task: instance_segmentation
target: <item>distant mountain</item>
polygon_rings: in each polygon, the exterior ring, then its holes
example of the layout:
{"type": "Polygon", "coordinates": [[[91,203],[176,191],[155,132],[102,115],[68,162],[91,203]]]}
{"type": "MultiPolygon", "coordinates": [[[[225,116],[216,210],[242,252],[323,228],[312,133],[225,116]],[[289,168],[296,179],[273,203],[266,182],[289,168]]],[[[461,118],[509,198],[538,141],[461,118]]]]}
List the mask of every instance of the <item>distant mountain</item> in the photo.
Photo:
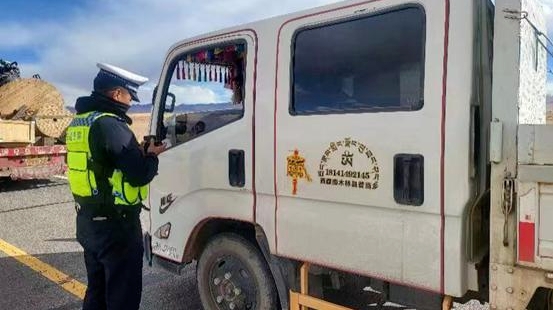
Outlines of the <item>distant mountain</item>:
{"type": "MultiPolygon", "coordinates": [[[[188,113],[209,111],[218,110],[234,109],[236,108],[233,104],[227,103],[219,103],[215,104],[182,104],[176,105],[175,110],[176,113],[188,113]]],[[[129,114],[136,114],[151,113],[152,108],[152,104],[133,104],[129,110],[129,114]]],[[[74,114],[76,112],[74,107],[69,106],[65,107],[74,114]]]]}
{"type": "MultiPolygon", "coordinates": [[[[228,103],[216,103],[212,104],[179,104],[175,106],[174,113],[189,113],[211,111],[217,111],[221,110],[234,109],[237,107],[232,104],[228,103]]],[[[135,104],[130,107],[129,113],[151,113],[152,108],[152,104],[135,104]]]]}
{"type": "Polygon", "coordinates": [[[239,107],[238,106],[231,103],[215,103],[211,104],[196,104],[192,105],[188,104],[181,104],[176,106],[175,110],[180,113],[185,112],[199,112],[210,111],[231,110],[236,109],[239,107]]]}
{"type": "Polygon", "coordinates": [[[146,113],[151,113],[152,107],[152,105],[150,104],[133,104],[129,110],[128,114],[129,113],[131,114],[146,113]]]}

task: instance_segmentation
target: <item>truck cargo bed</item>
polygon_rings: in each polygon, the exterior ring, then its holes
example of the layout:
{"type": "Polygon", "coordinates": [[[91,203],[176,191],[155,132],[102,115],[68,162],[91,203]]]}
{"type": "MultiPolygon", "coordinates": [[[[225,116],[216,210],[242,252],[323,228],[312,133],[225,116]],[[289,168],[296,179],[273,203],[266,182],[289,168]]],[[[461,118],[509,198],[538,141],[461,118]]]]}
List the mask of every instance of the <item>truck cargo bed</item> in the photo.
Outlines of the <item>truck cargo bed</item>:
{"type": "Polygon", "coordinates": [[[0,120],[0,147],[11,147],[24,146],[35,143],[35,123],[31,121],[7,120],[0,120]]]}

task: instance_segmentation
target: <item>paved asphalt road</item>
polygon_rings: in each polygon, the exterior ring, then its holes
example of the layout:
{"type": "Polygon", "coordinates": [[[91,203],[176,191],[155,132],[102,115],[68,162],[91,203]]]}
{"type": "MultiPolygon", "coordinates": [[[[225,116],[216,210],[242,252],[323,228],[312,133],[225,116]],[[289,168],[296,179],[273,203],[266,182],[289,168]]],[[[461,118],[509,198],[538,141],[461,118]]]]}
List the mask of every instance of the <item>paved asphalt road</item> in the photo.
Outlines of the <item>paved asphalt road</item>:
{"type": "MultiPolygon", "coordinates": [[[[66,180],[53,179],[48,181],[30,182],[0,182],[0,239],[26,252],[86,285],[86,273],[83,258],[82,249],[75,239],[75,213],[71,196],[66,180]]],[[[40,310],[51,309],[66,310],[81,309],[82,301],[77,297],[35,271],[9,256],[0,250],[0,309],[11,309],[40,310]]],[[[185,309],[189,310],[202,309],[195,283],[195,266],[190,266],[183,276],[176,276],[161,270],[153,269],[145,265],[144,269],[142,309],[185,309]]],[[[147,213],[143,213],[143,221],[147,220],[147,213]]]]}

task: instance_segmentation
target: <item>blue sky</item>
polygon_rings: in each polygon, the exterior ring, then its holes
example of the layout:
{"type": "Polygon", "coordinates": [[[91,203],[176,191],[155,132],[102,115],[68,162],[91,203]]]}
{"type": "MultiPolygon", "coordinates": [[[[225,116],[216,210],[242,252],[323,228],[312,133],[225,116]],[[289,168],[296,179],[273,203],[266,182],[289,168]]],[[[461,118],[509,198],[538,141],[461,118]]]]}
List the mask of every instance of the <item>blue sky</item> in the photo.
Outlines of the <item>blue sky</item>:
{"type": "MultiPolygon", "coordinates": [[[[114,64],[148,77],[151,81],[140,88],[140,96],[145,103],[149,101],[166,53],[169,47],[176,42],[195,35],[272,16],[330,3],[336,0],[211,0],[202,2],[195,0],[165,0],[161,1],[145,0],[2,0],[3,15],[0,19],[0,59],[19,62],[23,77],[29,77],[37,73],[45,80],[52,83],[62,92],[67,105],[72,105],[77,97],[90,93],[92,81],[97,71],[96,62],[104,62],[114,64]]],[[[184,91],[189,102],[203,102],[214,95],[213,89],[189,85],[184,91]]]]}
{"type": "Polygon", "coordinates": [[[42,0],[2,0],[2,4],[3,12],[0,24],[12,26],[4,30],[0,29],[0,34],[9,30],[13,32],[13,36],[9,35],[12,39],[12,43],[5,43],[0,46],[0,54],[2,58],[16,60],[20,62],[35,62],[39,61],[41,43],[34,43],[30,41],[31,37],[27,32],[35,27],[54,27],[54,25],[63,25],[66,21],[70,20],[73,15],[80,14],[88,7],[89,1],[52,0],[48,1],[42,0]],[[19,39],[14,39],[15,35],[20,35],[19,39]]]}
{"type": "MultiPolygon", "coordinates": [[[[43,79],[52,83],[62,92],[67,105],[72,105],[76,98],[90,93],[92,81],[97,71],[96,62],[104,62],[115,64],[150,78],[150,82],[141,87],[140,95],[144,102],[149,102],[154,85],[159,78],[159,72],[168,49],[173,43],[191,36],[268,17],[335,2],[335,0],[211,0],[205,1],[185,0],[1,0],[3,13],[0,19],[0,58],[19,62],[23,77],[29,77],[38,72],[43,79]]],[[[188,85],[182,92],[192,102],[202,102],[216,95],[211,88],[188,85]]],[[[550,27],[553,23],[553,0],[542,0],[550,27]]]]}

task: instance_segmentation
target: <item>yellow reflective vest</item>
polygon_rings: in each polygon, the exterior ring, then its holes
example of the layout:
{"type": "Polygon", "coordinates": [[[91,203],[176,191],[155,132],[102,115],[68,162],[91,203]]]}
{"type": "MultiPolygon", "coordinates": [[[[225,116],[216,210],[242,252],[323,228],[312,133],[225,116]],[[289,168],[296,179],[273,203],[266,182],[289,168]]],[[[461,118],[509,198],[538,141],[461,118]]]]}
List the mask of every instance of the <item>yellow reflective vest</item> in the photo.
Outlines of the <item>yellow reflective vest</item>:
{"type": "MultiPolygon", "coordinates": [[[[90,129],[94,121],[102,117],[111,117],[120,118],[116,115],[111,113],[91,112],[79,114],[72,121],[67,130],[66,139],[67,151],[68,179],[72,193],[76,196],[86,198],[99,196],[98,184],[96,178],[92,165],[93,161],[91,154],[89,142],[89,137],[90,129]]],[[[112,195],[114,199],[114,204],[119,205],[135,205],[147,198],[148,192],[148,185],[140,187],[134,187],[125,181],[125,177],[120,170],[115,169],[108,181],[112,188],[112,195]]]]}

